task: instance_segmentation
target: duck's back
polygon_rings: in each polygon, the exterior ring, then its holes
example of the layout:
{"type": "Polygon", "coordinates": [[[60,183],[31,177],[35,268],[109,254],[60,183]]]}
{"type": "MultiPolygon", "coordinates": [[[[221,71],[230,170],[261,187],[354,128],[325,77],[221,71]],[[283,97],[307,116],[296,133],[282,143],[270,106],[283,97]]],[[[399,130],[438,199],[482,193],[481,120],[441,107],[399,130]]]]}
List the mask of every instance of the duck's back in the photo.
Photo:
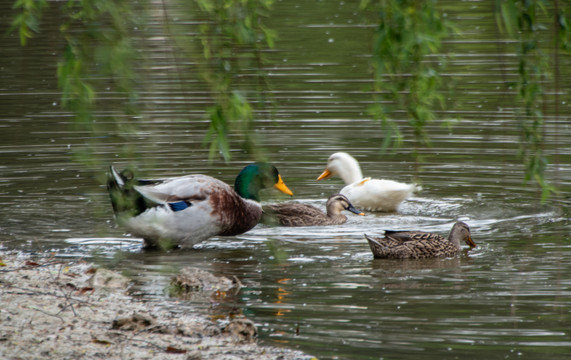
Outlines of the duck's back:
{"type": "Polygon", "coordinates": [[[226,192],[233,191],[231,187],[225,183],[215,178],[205,175],[197,174],[159,180],[148,181],[150,184],[135,187],[137,191],[147,198],[161,203],[174,202],[183,200],[196,201],[201,201],[214,192],[226,192]]]}
{"type": "Polygon", "coordinates": [[[393,240],[400,244],[405,242],[412,241],[441,241],[448,242],[448,240],[439,234],[426,232],[416,231],[401,231],[385,230],[385,238],[393,240]]]}
{"type": "Polygon", "coordinates": [[[368,240],[371,250],[376,258],[408,259],[406,258],[414,259],[433,258],[453,255],[460,250],[445,238],[437,234],[416,232],[396,231],[386,231],[384,238],[374,238],[366,236],[368,240]]]}
{"type": "Polygon", "coordinates": [[[162,205],[151,208],[138,216],[128,220],[127,227],[132,234],[145,238],[148,245],[155,245],[162,237],[184,246],[189,246],[217,235],[233,235],[240,234],[253,228],[261,218],[261,206],[254,201],[243,199],[227,184],[210,176],[202,175],[190,175],[166,180],[153,185],[137,186],[136,190],[146,197],[162,205]]]}
{"type": "Polygon", "coordinates": [[[316,207],[308,204],[305,204],[288,202],[279,204],[267,205],[263,206],[264,212],[264,222],[271,223],[276,222],[283,226],[302,226],[325,225],[331,224],[331,219],[326,214],[316,207]]]}
{"type": "Polygon", "coordinates": [[[346,186],[339,192],[344,195],[357,207],[365,210],[374,211],[395,211],[400,203],[408,198],[416,189],[415,184],[405,184],[390,180],[366,178],[346,186]]]}
{"type": "Polygon", "coordinates": [[[425,258],[432,258],[450,256],[454,255],[458,250],[455,246],[445,239],[441,240],[433,240],[429,241],[413,240],[405,243],[394,249],[409,255],[408,258],[420,259],[425,258]],[[404,249],[400,249],[401,246],[404,249]]]}

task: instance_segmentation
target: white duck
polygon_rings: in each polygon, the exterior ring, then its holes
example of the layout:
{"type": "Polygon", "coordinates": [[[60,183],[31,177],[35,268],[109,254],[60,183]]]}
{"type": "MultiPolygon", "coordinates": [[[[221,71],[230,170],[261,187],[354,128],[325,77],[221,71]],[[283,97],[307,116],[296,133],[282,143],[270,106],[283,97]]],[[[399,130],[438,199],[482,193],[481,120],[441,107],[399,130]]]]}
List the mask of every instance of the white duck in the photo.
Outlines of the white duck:
{"type": "Polygon", "coordinates": [[[339,192],[344,195],[357,207],[370,211],[396,211],[399,204],[410,196],[414,192],[421,189],[414,184],[407,184],[389,180],[379,179],[363,178],[361,170],[357,160],[350,155],[344,152],[338,152],[333,154],[329,157],[326,169],[316,180],[320,180],[328,178],[334,175],[338,175],[345,182],[346,186],[339,192]]]}

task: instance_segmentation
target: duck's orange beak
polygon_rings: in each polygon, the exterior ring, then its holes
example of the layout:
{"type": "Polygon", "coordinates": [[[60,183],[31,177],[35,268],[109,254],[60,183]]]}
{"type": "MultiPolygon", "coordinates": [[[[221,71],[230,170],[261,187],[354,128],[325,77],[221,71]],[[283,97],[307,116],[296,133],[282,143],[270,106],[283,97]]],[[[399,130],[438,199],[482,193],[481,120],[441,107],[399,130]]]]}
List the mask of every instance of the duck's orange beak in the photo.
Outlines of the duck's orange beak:
{"type": "Polygon", "coordinates": [[[472,248],[478,247],[477,246],[473,240],[472,239],[470,235],[467,239],[465,239],[466,244],[467,244],[472,248]]]}
{"type": "Polygon", "coordinates": [[[326,169],[325,169],[321,175],[317,178],[317,181],[324,179],[326,179],[332,176],[332,172],[330,170],[326,169]]]}
{"type": "Polygon", "coordinates": [[[281,177],[282,176],[278,174],[278,181],[274,186],[276,189],[288,195],[293,196],[293,192],[289,189],[283,181],[281,177]]]}

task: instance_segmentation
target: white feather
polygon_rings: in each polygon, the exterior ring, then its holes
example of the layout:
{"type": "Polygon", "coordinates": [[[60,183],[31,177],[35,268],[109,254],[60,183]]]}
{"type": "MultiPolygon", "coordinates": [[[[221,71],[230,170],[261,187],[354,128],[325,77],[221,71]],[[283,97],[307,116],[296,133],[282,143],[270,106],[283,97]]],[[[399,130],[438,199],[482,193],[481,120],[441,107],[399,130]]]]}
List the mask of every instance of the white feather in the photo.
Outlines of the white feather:
{"type": "Polygon", "coordinates": [[[336,175],[342,178],[346,185],[340,192],[348,198],[354,206],[363,210],[372,211],[395,211],[400,203],[410,197],[414,191],[421,190],[417,185],[401,183],[392,180],[363,178],[361,170],[357,160],[348,154],[343,152],[333,153],[329,158],[326,170],[330,171],[332,175],[336,175]]]}
{"type": "MultiPolygon", "coordinates": [[[[123,223],[127,231],[135,236],[143,237],[148,245],[157,245],[161,239],[171,240],[182,247],[188,247],[212,237],[220,234],[224,227],[221,216],[212,206],[210,199],[211,193],[224,194],[233,194],[234,190],[224,182],[206,175],[189,175],[180,177],[165,179],[156,184],[151,185],[135,186],[136,190],[145,197],[158,204],[163,204],[148,209],[138,216],[125,219],[123,223]],[[185,201],[191,204],[187,208],[179,211],[173,211],[167,203],[185,201]]],[[[241,199],[246,203],[259,207],[261,212],[261,206],[256,202],[245,199],[241,199]]]]}

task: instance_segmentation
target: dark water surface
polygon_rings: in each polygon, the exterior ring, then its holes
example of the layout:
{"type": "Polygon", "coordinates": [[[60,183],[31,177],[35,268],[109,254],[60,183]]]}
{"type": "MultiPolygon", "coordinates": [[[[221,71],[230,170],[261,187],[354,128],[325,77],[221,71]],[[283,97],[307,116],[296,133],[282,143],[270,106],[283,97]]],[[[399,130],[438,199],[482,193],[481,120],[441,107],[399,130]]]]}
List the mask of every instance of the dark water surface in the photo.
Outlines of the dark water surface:
{"type": "MultiPolygon", "coordinates": [[[[463,358],[515,359],[567,359],[571,357],[571,248],[569,212],[571,181],[571,60],[562,58],[558,118],[553,114],[553,97],[549,97],[545,149],[553,161],[547,172],[561,191],[555,201],[540,206],[536,187],[523,183],[523,167],[518,155],[517,105],[503,84],[517,78],[515,56],[509,43],[498,41],[489,1],[447,2],[448,17],[458,23],[464,35],[446,43],[447,50],[455,53],[446,72],[457,91],[448,100],[451,105],[429,129],[433,147],[418,150],[424,157],[420,168],[416,169],[410,130],[404,127],[405,145],[392,154],[378,155],[383,133],[366,112],[372,101],[366,90],[370,83],[369,62],[371,28],[364,23],[356,1],[278,1],[273,8],[271,26],[280,34],[275,51],[268,54],[272,93],[278,105],[273,114],[261,112],[256,127],[268,155],[295,194],[295,200],[324,206],[325,199],[342,187],[339,179],[315,182],[331,152],[345,150],[358,158],[366,176],[421,183],[424,190],[402,205],[398,213],[351,216],[347,224],[333,227],[287,228],[259,226],[244,235],[213,239],[197,245],[195,251],[166,253],[142,252],[140,240],[127,237],[114,223],[105,188],[94,178],[99,175],[73,161],[74,150],[90,140],[91,134],[73,129],[71,115],[61,109],[54,69],[62,48],[56,24],[43,24],[43,33],[22,49],[16,36],[0,37],[0,240],[3,248],[36,251],[53,250],[65,258],[86,257],[124,271],[136,281],[136,293],[163,300],[166,306],[184,307],[193,302],[175,304],[164,294],[170,278],[182,266],[191,265],[243,280],[244,289],[224,303],[197,305],[222,312],[238,307],[256,322],[263,343],[300,348],[320,358],[361,359],[422,359],[463,358]],[[362,233],[380,234],[385,229],[419,229],[446,234],[457,217],[467,222],[479,247],[455,258],[419,261],[373,260],[362,233]],[[443,126],[449,118],[461,120],[452,128],[443,126]]],[[[116,138],[103,139],[97,153],[103,162],[121,166],[139,162],[144,173],[158,177],[202,172],[231,183],[240,169],[253,159],[236,150],[231,163],[207,162],[208,149],[201,147],[206,128],[201,89],[160,66],[175,66],[175,57],[161,57],[160,40],[148,50],[167,64],[151,64],[143,98],[147,106],[141,120],[144,130],[128,139],[144,160],[119,156],[120,143],[116,138]]],[[[1,6],[2,34],[9,19],[11,2],[3,1],[1,6]]],[[[111,88],[102,98],[98,117],[115,110],[104,99],[113,96],[111,88]]],[[[266,193],[265,202],[285,200],[284,195],[266,193]]],[[[401,112],[395,117],[405,127],[406,115],[401,112]]]]}

